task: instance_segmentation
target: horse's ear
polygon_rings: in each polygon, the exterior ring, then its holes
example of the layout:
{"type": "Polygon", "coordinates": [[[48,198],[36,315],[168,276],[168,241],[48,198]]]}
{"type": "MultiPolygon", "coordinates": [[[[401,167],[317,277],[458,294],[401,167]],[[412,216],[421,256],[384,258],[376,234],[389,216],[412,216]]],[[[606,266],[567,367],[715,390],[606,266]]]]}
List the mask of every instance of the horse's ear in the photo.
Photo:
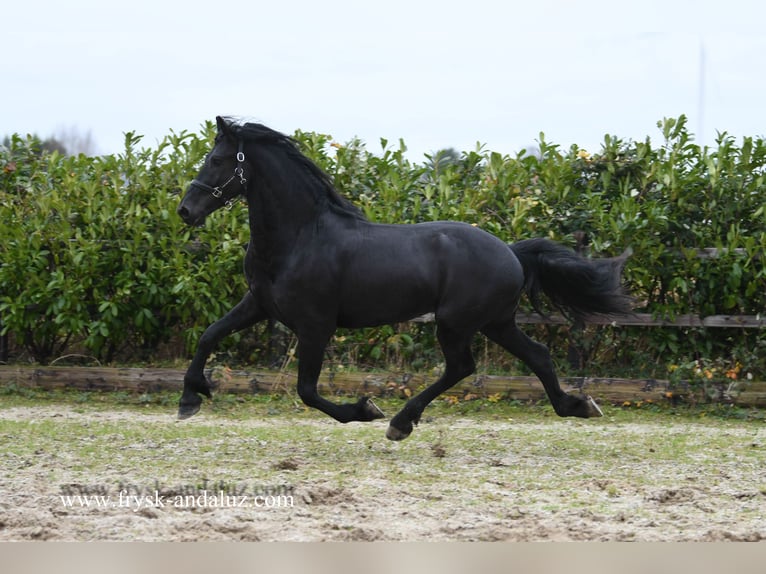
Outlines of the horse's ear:
{"type": "Polygon", "coordinates": [[[227,122],[220,116],[216,116],[216,121],[218,132],[221,135],[229,136],[229,127],[227,122]]]}

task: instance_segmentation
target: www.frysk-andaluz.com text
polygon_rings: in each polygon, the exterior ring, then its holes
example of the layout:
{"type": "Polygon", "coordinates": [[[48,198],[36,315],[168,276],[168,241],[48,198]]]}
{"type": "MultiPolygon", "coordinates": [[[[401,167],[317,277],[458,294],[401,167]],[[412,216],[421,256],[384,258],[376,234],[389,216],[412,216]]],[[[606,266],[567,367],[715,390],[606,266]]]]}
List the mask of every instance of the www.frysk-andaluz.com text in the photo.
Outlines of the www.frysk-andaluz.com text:
{"type": "Polygon", "coordinates": [[[150,488],[129,484],[119,483],[114,494],[104,485],[65,485],[61,487],[59,497],[61,504],[68,508],[123,508],[137,511],[143,508],[288,508],[294,507],[293,487],[288,485],[270,486],[257,485],[249,487],[245,484],[236,485],[222,482],[212,483],[206,479],[196,485],[188,485],[172,488],[163,488],[157,482],[150,488]]]}

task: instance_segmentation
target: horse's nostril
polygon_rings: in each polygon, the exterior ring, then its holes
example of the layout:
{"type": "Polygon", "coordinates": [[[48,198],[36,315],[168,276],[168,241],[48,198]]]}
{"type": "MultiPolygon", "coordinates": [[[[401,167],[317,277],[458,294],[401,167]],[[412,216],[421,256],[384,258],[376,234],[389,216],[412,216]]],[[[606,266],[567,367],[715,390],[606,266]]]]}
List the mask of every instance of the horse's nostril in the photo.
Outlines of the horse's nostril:
{"type": "Polygon", "coordinates": [[[177,213],[184,223],[188,225],[199,225],[204,222],[204,218],[194,213],[187,207],[181,204],[177,209],[177,213]]]}

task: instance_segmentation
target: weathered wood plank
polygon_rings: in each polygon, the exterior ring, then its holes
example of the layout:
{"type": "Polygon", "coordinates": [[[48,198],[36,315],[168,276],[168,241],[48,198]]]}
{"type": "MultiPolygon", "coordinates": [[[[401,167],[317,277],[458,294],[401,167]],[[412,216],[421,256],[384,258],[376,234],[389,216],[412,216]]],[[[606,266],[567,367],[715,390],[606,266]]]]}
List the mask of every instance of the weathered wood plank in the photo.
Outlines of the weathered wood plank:
{"type": "Polygon", "coordinates": [[[729,328],[766,328],[766,314],[760,315],[746,315],[740,316],[722,315],[708,316],[703,319],[703,325],[706,327],[729,328]]]}
{"type": "MultiPolygon", "coordinates": [[[[167,390],[181,391],[185,371],[176,369],[85,367],[42,367],[0,366],[0,386],[15,385],[21,387],[51,389],[73,389],[87,391],[125,391],[143,393],[167,390]]],[[[598,401],[619,404],[626,402],[659,402],[682,399],[698,402],[712,401],[703,391],[685,385],[673,386],[668,380],[585,377],[564,377],[561,384],[566,390],[591,395],[598,401]]],[[[325,395],[362,395],[408,397],[435,381],[435,376],[419,374],[349,373],[322,373],[319,383],[320,392],[325,395]]],[[[217,392],[241,394],[270,394],[294,393],[297,377],[294,372],[264,371],[236,371],[218,367],[206,371],[217,392]]],[[[545,393],[537,377],[517,376],[477,375],[463,381],[445,394],[464,398],[496,396],[511,400],[530,401],[545,400],[545,393]]],[[[716,401],[751,407],[766,407],[766,382],[740,381],[733,390],[722,384],[716,401]]]]}
{"type": "Polygon", "coordinates": [[[747,250],[743,248],[736,248],[732,249],[724,248],[716,248],[713,247],[709,248],[698,248],[696,254],[697,258],[704,259],[716,258],[722,255],[731,254],[739,256],[747,256],[747,250]]]}
{"type": "Polygon", "coordinates": [[[161,390],[178,390],[182,388],[184,371],[171,369],[88,367],[40,367],[0,366],[0,384],[15,384],[22,387],[51,388],[49,389],[66,388],[80,390],[92,390],[107,391],[128,390],[142,392],[149,392],[161,390]]]}
{"type": "MultiPolygon", "coordinates": [[[[687,314],[678,316],[671,320],[654,317],[650,314],[636,314],[629,316],[609,318],[596,316],[587,318],[585,323],[597,325],[656,327],[703,327],[726,328],[766,328],[766,314],[750,315],[715,315],[702,318],[696,315],[687,314]]],[[[548,317],[544,317],[536,313],[518,313],[517,322],[521,324],[567,324],[568,320],[558,313],[548,317]]]]}
{"type": "MultiPolygon", "coordinates": [[[[750,315],[716,315],[703,318],[693,314],[680,315],[671,320],[658,318],[650,314],[638,313],[630,316],[610,317],[593,316],[586,319],[587,324],[598,325],[683,328],[692,327],[735,328],[766,328],[766,314],[750,315]]],[[[515,316],[518,324],[528,324],[566,325],[572,323],[566,318],[557,312],[548,316],[543,316],[537,313],[520,313],[515,316]]],[[[414,322],[434,322],[434,314],[430,313],[412,320],[414,322]]]]}

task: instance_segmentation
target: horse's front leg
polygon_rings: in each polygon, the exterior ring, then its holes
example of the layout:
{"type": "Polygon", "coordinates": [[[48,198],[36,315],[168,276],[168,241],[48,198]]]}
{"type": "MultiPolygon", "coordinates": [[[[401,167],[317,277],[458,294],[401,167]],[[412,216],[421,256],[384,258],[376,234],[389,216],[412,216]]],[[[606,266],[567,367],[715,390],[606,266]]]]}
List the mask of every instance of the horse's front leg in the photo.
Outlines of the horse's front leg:
{"type": "Polygon", "coordinates": [[[369,397],[362,397],[356,403],[336,404],[319,395],[317,386],[327,339],[317,341],[313,338],[303,338],[299,336],[298,349],[298,376],[297,391],[304,404],[321,411],[342,423],[354,421],[369,421],[386,417],[383,413],[369,397]]]}
{"type": "Polygon", "coordinates": [[[223,317],[211,325],[205,330],[198,343],[197,349],[184,377],[184,384],[181,398],[179,404],[178,418],[183,419],[191,417],[199,411],[202,400],[201,395],[211,398],[211,391],[204,374],[204,368],[209,356],[218,343],[224,338],[229,335],[253,325],[267,317],[253,295],[248,291],[241,301],[223,317]]]}

